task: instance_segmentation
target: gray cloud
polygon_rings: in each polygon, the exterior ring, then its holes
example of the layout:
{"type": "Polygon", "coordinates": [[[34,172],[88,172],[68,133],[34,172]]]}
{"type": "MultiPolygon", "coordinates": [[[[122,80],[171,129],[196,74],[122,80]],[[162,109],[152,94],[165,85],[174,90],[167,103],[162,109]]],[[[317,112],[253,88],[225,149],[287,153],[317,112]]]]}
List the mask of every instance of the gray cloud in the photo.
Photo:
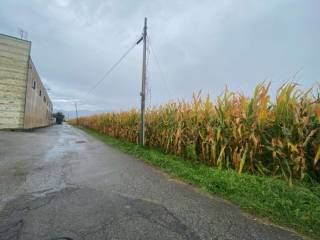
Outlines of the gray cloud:
{"type": "Polygon", "coordinates": [[[320,47],[319,14],[320,4],[317,0],[303,1],[298,0],[242,1],[233,0],[221,1],[138,1],[66,0],[46,1],[34,0],[28,1],[2,0],[0,4],[0,32],[16,36],[18,26],[29,32],[29,38],[32,42],[32,57],[46,85],[51,89],[50,93],[56,108],[70,110],[74,108],[74,101],[77,100],[80,109],[85,110],[104,111],[126,109],[139,106],[139,94],[141,83],[141,46],[136,47],[122,63],[92,94],[85,98],[86,92],[103,76],[106,71],[138,37],[142,30],[143,19],[146,15],[149,20],[149,36],[162,68],[167,84],[163,80],[152,55],[149,56],[149,87],[151,87],[151,104],[159,104],[175,98],[183,98],[190,99],[194,91],[200,91],[217,96],[226,84],[230,89],[250,94],[253,90],[256,84],[266,79],[273,82],[272,91],[293,76],[295,72],[302,68],[295,80],[305,88],[310,87],[320,79],[320,63],[319,59],[320,47]]]}

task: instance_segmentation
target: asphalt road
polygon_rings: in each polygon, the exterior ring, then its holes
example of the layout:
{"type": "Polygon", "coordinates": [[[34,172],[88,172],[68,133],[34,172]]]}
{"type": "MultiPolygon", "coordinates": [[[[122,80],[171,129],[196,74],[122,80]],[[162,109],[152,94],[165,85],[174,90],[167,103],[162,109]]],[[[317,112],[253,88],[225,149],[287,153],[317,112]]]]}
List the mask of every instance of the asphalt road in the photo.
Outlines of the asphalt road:
{"type": "Polygon", "coordinates": [[[266,223],[246,215],[236,207],[223,200],[201,193],[190,186],[179,182],[142,162],[120,152],[96,140],[79,130],[66,125],[62,125],[28,132],[0,132],[0,240],[10,239],[36,240],[71,239],[77,240],[112,239],[297,239],[301,237],[289,231],[266,223]]]}

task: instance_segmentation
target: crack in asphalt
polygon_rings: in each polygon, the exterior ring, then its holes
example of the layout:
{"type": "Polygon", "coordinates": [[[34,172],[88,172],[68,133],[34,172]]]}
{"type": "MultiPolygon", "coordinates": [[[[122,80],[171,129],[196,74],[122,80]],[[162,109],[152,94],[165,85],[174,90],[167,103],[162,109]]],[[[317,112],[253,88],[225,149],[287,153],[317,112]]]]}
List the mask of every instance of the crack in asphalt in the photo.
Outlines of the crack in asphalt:
{"type": "Polygon", "coordinates": [[[186,225],[181,223],[180,219],[179,219],[165,207],[161,205],[152,202],[139,199],[128,199],[131,206],[132,205],[140,205],[139,207],[129,208],[130,210],[133,209],[128,213],[132,216],[138,216],[147,219],[151,222],[156,224],[170,231],[172,231],[180,235],[184,236],[184,239],[201,239],[192,231],[190,231],[186,225]],[[153,211],[148,211],[149,210],[155,210],[152,208],[146,208],[147,212],[144,208],[146,204],[146,203],[163,209],[163,214],[168,216],[173,219],[172,220],[167,222],[165,218],[159,218],[159,216],[155,215],[153,211]]]}
{"type": "Polygon", "coordinates": [[[168,236],[176,236],[176,239],[200,239],[198,235],[184,224],[172,213],[168,209],[161,205],[153,202],[140,199],[136,199],[113,192],[104,193],[88,188],[73,188],[69,187],[53,193],[48,189],[34,193],[23,195],[7,203],[4,209],[0,214],[0,240],[15,239],[43,239],[43,235],[48,239],[68,239],[92,239],[92,236],[101,236],[96,239],[112,239],[115,237],[119,239],[129,239],[133,231],[138,240],[146,234],[145,229],[141,231],[136,229],[135,222],[142,223],[149,228],[159,231],[159,235],[157,239],[168,236]],[[86,217],[90,220],[83,225],[83,222],[86,217]],[[36,222],[40,226],[34,226],[36,222]],[[64,222],[66,217],[68,221],[64,222]],[[83,212],[79,212],[80,208],[83,212]],[[47,215],[46,219],[43,218],[47,215]]]}
{"type": "Polygon", "coordinates": [[[24,224],[23,220],[20,220],[8,226],[3,229],[2,230],[0,225],[0,239],[2,240],[17,239],[19,238],[22,227],[23,229],[23,224],[24,224]]]}

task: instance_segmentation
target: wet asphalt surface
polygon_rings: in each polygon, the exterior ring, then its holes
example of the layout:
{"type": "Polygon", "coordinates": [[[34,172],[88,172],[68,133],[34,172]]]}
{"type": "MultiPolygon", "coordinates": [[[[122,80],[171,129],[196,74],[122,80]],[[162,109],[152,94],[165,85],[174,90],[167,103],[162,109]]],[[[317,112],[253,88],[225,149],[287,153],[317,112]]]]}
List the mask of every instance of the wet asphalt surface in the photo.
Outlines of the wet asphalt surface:
{"type": "Polygon", "coordinates": [[[60,239],[87,240],[102,239],[301,239],[301,237],[287,230],[266,223],[246,215],[236,207],[223,200],[201,193],[190,186],[177,181],[144,163],[103,144],[79,130],[67,125],[63,125],[26,132],[0,132],[0,240],[47,240],[60,239]]]}

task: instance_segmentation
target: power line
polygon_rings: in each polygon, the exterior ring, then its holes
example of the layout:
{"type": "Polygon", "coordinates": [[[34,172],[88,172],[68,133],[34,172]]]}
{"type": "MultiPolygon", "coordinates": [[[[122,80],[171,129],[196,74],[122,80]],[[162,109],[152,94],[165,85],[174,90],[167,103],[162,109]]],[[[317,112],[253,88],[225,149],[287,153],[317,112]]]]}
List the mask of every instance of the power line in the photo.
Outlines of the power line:
{"type": "Polygon", "coordinates": [[[149,44],[147,44],[146,49],[146,94],[148,98],[149,103],[148,104],[149,109],[151,106],[151,90],[150,77],[149,79],[150,74],[149,69],[150,53],[150,48],[149,44]]]}
{"type": "Polygon", "coordinates": [[[163,71],[157,56],[153,47],[152,46],[151,41],[149,37],[147,37],[151,51],[152,54],[155,60],[157,66],[160,73],[161,78],[164,83],[165,87],[170,98],[172,98],[173,95],[168,86],[168,83],[166,79],[163,71]]]}
{"type": "Polygon", "coordinates": [[[142,38],[143,37],[141,37],[118,59],[108,70],[99,81],[97,81],[95,85],[89,90],[85,96],[85,98],[101,83],[105,80],[110,73],[118,66],[121,62],[130,52],[133,48],[141,42],[142,38]]]}

